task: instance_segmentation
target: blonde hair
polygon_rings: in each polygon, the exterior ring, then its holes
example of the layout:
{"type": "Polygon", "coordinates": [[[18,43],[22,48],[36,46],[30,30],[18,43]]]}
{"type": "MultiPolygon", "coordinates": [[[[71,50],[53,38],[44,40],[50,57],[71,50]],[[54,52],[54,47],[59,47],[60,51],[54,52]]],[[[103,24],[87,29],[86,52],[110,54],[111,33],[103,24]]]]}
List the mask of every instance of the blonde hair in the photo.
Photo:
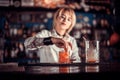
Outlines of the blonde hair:
{"type": "Polygon", "coordinates": [[[76,23],[76,16],[74,10],[70,8],[61,8],[57,10],[54,15],[53,20],[53,27],[54,29],[57,23],[57,17],[61,15],[61,14],[65,12],[69,12],[69,13],[71,17],[72,18],[70,27],[69,28],[66,32],[67,33],[69,33],[72,29],[76,23]]]}

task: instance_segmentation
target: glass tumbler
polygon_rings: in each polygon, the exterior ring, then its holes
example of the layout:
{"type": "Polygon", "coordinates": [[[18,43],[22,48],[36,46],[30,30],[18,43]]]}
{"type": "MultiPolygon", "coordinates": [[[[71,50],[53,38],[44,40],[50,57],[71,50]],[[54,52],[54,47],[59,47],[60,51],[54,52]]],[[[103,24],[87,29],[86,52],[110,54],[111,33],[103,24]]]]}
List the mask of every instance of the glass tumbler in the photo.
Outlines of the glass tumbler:
{"type": "Polygon", "coordinates": [[[59,54],[59,63],[70,63],[69,53],[63,50],[64,51],[60,51],[59,54]]]}
{"type": "Polygon", "coordinates": [[[85,58],[86,63],[99,63],[99,41],[95,40],[91,41],[86,40],[85,43],[85,56],[86,60],[85,58]]]}

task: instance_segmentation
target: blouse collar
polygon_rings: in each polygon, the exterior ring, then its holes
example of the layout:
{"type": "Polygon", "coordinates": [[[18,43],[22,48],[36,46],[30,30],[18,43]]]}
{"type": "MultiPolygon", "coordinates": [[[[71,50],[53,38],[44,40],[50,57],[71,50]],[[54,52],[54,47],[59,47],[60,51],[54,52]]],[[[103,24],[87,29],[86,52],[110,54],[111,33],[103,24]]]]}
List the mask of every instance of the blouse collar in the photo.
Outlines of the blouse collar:
{"type": "Polygon", "coordinates": [[[55,29],[53,29],[52,28],[51,33],[53,37],[55,36],[56,37],[63,38],[68,40],[70,37],[71,36],[67,33],[63,36],[61,36],[57,33],[55,29]]]}

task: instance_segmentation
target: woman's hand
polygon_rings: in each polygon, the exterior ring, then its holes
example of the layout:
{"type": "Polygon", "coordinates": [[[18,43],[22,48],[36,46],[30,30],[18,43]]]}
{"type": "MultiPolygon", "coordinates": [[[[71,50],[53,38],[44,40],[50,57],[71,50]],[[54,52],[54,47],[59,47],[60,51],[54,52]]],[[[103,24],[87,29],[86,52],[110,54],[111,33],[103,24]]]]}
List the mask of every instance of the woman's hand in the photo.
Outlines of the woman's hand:
{"type": "Polygon", "coordinates": [[[64,48],[66,52],[68,49],[68,41],[67,43],[64,39],[60,38],[51,37],[51,39],[52,43],[56,45],[56,46],[60,48],[64,48]]]}

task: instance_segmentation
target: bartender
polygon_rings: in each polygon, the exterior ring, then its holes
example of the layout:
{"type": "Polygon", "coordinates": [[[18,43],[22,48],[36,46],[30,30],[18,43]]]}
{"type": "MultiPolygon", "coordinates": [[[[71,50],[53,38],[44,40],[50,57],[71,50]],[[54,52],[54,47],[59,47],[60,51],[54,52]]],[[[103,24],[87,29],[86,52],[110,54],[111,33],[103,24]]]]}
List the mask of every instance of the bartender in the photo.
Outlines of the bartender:
{"type": "MultiPolygon", "coordinates": [[[[57,10],[54,15],[53,20],[53,26],[51,30],[43,30],[35,35],[30,37],[26,39],[24,43],[26,50],[27,52],[32,51],[37,50],[38,55],[39,53],[40,63],[59,63],[60,61],[60,55],[61,53],[59,52],[63,51],[67,53],[68,54],[63,56],[65,57],[65,56],[69,58],[70,63],[74,63],[81,62],[81,59],[78,52],[78,47],[76,41],[74,37],[70,36],[70,32],[74,26],[76,22],[76,16],[74,10],[70,8],[61,8],[57,10]]],[[[65,59],[63,58],[61,57],[61,59],[65,59]]]]}

